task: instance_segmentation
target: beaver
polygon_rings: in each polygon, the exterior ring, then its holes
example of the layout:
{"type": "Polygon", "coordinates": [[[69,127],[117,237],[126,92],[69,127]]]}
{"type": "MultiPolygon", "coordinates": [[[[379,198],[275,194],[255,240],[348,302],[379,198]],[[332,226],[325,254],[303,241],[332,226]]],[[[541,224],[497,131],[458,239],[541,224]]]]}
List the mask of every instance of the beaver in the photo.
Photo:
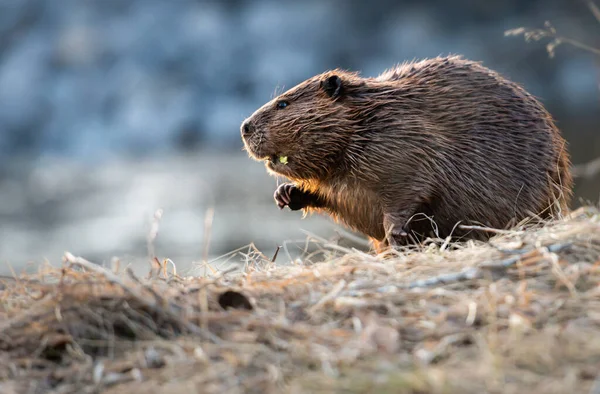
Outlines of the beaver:
{"type": "Polygon", "coordinates": [[[265,104],[241,123],[241,133],[245,148],[253,159],[265,162],[268,172],[286,177],[293,182],[280,184],[273,197],[280,208],[328,213],[332,218],[369,237],[378,250],[424,241],[427,237],[461,239],[487,239],[490,233],[460,228],[459,224],[476,224],[499,229],[507,228],[528,217],[548,218],[559,216],[566,211],[571,197],[572,180],[566,143],[550,115],[540,102],[520,86],[477,62],[458,56],[439,57],[407,62],[385,71],[377,77],[361,77],[359,73],[337,69],[309,78],[265,104]]]}

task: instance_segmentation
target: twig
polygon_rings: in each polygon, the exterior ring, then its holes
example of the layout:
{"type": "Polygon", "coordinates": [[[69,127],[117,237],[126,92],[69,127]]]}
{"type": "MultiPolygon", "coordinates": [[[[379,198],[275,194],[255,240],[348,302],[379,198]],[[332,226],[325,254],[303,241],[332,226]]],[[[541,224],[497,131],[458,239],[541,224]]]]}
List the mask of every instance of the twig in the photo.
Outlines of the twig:
{"type": "MultiPolygon", "coordinates": [[[[546,49],[550,57],[554,57],[556,48],[560,45],[564,43],[568,44],[596,55],[600,55],[600,49],[593,47],[571,38],[558,35],[558,33],[549,21],[545,21],[545,29],[527,29],[522,27],[505,31],[505,36],[514,36],[523,35],[526,42],[532,41],[538,41],[544,38],[551,38],[552,40],[546,45],[546,49]]],[[[597,8],[593,8],[592,11],[597,11],[597,8]]]]}
{"type": "Polygon", "coordinates": [[[517,232],[509,230],[497,229],[489,227],[474,225],[459,225],[458,227],[461,229],[469,230],[473,230],[487,232],[501,234],[517,234],[520,232],[517,232]]]}
{"type": "Polygon", "coordinates": [[[208,267],[208,262],[209,248],[212,228],[214,216],[214,208],[207,209],[204,224],[203,250],[203,255],[202,260],[205,265],[205,269],[204,276],[207,276],[206,268],[208,267]]]}
{"type": "Polygon", "coordinates": [[[277,246],[277,248],[271,260],[272,263],[274,263],[276,259],[281,248],[281,246],[277,246]]]}
{"type": "Polygon", "coordinates": [[[153,261],[156,256],[154,248],[154,242],[158,235],[160,221],[162,217],[163,213],[163,209],[159,209],[155,211],[152,219],[150,229],[147,238],[147,250],[150,261],[153,261]]]}
{"type": "Polygon", "coordinates": [[[151,304],[135,289],[129,286],[118,276],[107,270],[101,266],[88,261],[81,257],[77,257],[69,252],[65,252],[64,255],[63,260],[73,265],[78,265],[88,270],[102,275],[111,283],[118,285],[123,288],[123,290],[129,294],[141,303],[147,306],[151,306],[151,304]]]}
{"type": "MultiPolygon", "coordinates": [[[[158,315],[167,318],[166,320],[176,321],[183,327],[192,333],[200,336],[207,340],[217,343],[221,342],[220,338],[209,332],[187,321],[183,321],[177,313],[160,307],[156,301],[161,298],[155,298],[153,303],[140,292],[126,283],[118,276],[107,270],[101,266],[88,261],[81,257],[77,257],[69,252],[65,252],[63,260],[73,265],[78,265],[88,270],[99,274],[103,276],[110,282],[119,286],[139,303],[158,315]]],[[[157,297],[156,293],[152,292],[155,297],[157,297]]]]}
{"type": "Polygon", "coordinates": [[[165,305],[166,303],[165,299],[161,296],[153,289],[149,286],[145,285],[137,278],[132,270],[128,267],[127,266],[126,271],[126,272],[130,278],[131,279],[137,284],[143,288],[151,294],[152,294],[157,302],[157,305],[165,305]]]}
{"type": "Polygon", "coordinates": [[[587,4],[592,14],[599,23],[600,23],[600,9],[596,6],[594,2],[590,0],[583,0],[583,2],[587,4]]]}
{"type": "Polygon", "coordinates": [[[596,55],[600,55],[600,49],[593,47],[570,38],[561,36],[557,36],[554,41],[555,42],[557,47],[560,44],[565,43],[569,44],[577,48],[587,51],[596,55]]]}
{"type": "Polygon", "coordinates": [[[339,251],[345,254],[348,254],[352,252],[352,250],[348,248],[346,248],[336,244],[334,244],[324,238],[305,230],[301,230],[306,236],[313,239],[322,245],[323,248],[328,248],[334,250],[339,251]]]}
{"type": "Polygon", "coordinates": [[[332,300],[343,290],[346,285],[346,281],[342,279],[335,285],[333,289],[332,289],[315,304],[309,308],[308,313],[312,314],[322,307],[326,303],[332,300]]]}
{"type": "Polygon", "coordinates": [[[354,248],[348,248],[338,245],[332,243],[327,240],[308,231],[302,230],[302,232],[306,234],[308,238],[315,240],[319,244],[321,244],[323,248],[329,249],[341,252],[345,254],[350,254],[354,253],[359,254],[368,261],[378,261],[375,257],[358,250],[354,248]]]}
{"type": "MultiPolygon", "coordinates": [[[[477,267],[467,268],[459,272],[446,274],[441,275],[425,279],[414,281],[398,287],[405,288],[411,289],[415,288],[432,287],[438,285],[445,285],[481,278],[485,272],[496,270],[504,270],[518,263],[522,259],[523,255],[519,255],[497,262],[484,262],[477,267]]],[[[547,249],[550,253],[556,253],[571,246],[571,243],[563,243],[549,246],[547,249]]]]}
{"type": "Polygon", "coordinates": [[[240,267],[236,265],[234,266],[232,266],[224,270],[220,271],[219,271],[215,274],[213,279],[216,280],[224,277],[230,273],[240,270],[241,272],[241,267],[240,267]]]}
{"type": "Polygon", "coordinates": [[[370,242],[366,239],[362,237],[360,237],[347,231],[345,231],[341,229],[336,229],[335,231],[339,236],[359,245],[362,247],[368,248],[371,246],[370,242]]]}
{"type": "Polygon", "coordinates": [[[561,268],[559,264],[559,260],[557,254],[545,253],[545,257],[546,257],[551,261],[552,265],[552,271],[555,275],[569,291],[573,297],[577,297],[577,291],[574,284],[572,283],[561,268]]]}
{"type": "Polygon", "coordinates": [[[426,350],[424,348],[417,350],[416,355],[417,359],[426,365],[430,364],[437,359],[438,359],[448,353],[448,349],[453,345],[472,339],[472,335],[468,333],[456,333],[458,334],[449,335],[442,338],[432,350],[426,350]]]}

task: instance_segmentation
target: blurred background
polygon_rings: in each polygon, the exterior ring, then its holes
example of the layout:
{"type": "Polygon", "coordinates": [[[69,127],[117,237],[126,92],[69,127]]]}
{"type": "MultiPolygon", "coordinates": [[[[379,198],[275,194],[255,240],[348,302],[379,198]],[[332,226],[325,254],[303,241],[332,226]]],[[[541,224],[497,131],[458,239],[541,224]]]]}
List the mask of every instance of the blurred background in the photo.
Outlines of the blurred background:
{"type": "MultiPolygon", "coordinates": [[[[574,164],[584,163],[600,156],[600,56],[565,44],[550,58],[545,47],[551,39],[526,43],[522,37],[504,37],[504,31],[520,27],[541,28],[550,20],[560,35],[600,48],[600,25],[586,1],[560,0],[380,0],[358,1],[308,0],[297,2],[263,0],[179,1],[143,0],[0,0],[0,273],[34,268],[46,259],[57,265],[65,249],[99,263],[109,262],[114,255],[137,267],[145,267],[146,240],[155,209],[164,210],[154,247],[158,256],[171,258],[182,270],[207,257],[211,259],[252,242],[269,257],[284,240],[304,240],[306,231],[328,238],[340,230],[326,219],[315,216],[302,220],[300,212],[278,211],[271,198],[278,181],[267,175],[262,165],[247,158],[239,134],[240,122],[279,91],[327,69],[341,67],[373,76],[402,61],[451,53],[479,61],[521,84],[545,103],[567,138],[574,164]]],[[[575,206],[581,199],[597,202],[600,190],[599,176],[577,180],[575,206]]],[[[278,262],[289,261],[289,257],[280,255],[278,262]]]]}

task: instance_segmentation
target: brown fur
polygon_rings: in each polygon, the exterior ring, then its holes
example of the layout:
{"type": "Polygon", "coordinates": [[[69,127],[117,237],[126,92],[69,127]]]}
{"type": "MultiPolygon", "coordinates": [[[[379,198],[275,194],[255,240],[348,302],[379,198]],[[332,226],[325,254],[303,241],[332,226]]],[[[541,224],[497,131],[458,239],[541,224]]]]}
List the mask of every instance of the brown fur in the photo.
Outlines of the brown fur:
{"type": "Polygon", "coordinates": [[[424,236],[433,233],[442,238],[450,235],[471,238],[485,238],[485,233],[459,231],[457,224],[475,223],[501,229],[534,214],[544,218],[566,211],[570,198],[572,182],[566,145],[550,115],[536,99],[519,86],[477,63],[457,57],[440,57],[401,65],[374,78],[362,78],[358,74],[340,70],[330,71],[306,80],[263,106],[243,123],[242,133],[246,149],[253,158],[265,161],[269,172],[287,177],[294,183],[277,191],[275,197],[280,207],[327,212],[334,218],[365,234],[375,241],[395,245],[406,242],[406,233],[424,236]],[[277,156],[288,156],[288,164],[278,163],[277,156]],[[276,107],[282,100],[289,104],[283,108],[276,107]]]}

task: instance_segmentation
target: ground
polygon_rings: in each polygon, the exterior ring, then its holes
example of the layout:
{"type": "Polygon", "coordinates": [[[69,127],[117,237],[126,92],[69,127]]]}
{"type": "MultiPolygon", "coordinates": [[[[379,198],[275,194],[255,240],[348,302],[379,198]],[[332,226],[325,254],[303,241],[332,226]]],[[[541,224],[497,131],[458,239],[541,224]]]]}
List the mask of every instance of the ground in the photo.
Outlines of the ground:
{"type": "Polygon", "coordinates": [[[512,231],[498,231],[489,243],[450,243],[440,240],[420,247],[375,255],[323,240],[306,240],[320,248],[284,267],[285,253],[281,250],[276,259],[251,249],[243,257],[244,269],[234,272],[211,271],[204,277],[180,277],[169,260],[153,260],[147,277],[140,277],[116,263],[106,268],[67,253],[62,267],[43,267],[37,275],[3,279],[0,288],[0,392],[5,393],[205,393],[600,393],[600,212],[594,208],[581,208],[562,220],[540,224],[525,223],[512,231]]]}

